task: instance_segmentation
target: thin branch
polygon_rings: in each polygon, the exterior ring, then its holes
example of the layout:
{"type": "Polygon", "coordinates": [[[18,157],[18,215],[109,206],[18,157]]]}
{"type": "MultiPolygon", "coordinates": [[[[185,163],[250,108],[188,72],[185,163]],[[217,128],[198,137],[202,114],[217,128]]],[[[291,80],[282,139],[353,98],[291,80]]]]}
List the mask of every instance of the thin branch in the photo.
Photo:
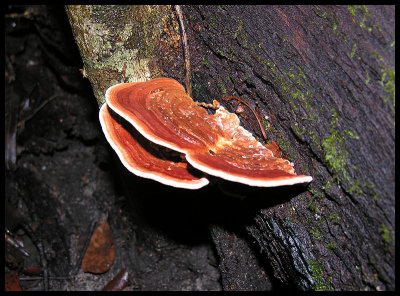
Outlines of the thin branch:
{"type": "Polygon", "coordinates": [[[182,11],[179,5],[175,5],[175,9],[178,16],[179,21],[182,34],[182,41],[184,49],[185,59],[185,78],[186,90],[189,96],[192,97],[192,92],[191,73],[190,58],[188,40],[187,42],[187,37],[184,24],[182,11]]]}
{"type": "Polygon", "coordinates": [[[66,95],[62,93],[58,93],[53,95],[44,101],[34,110],[24,118],[19,121],[17,125],[18,127],[22,126],[26,122],[35,116],[41,109],[55,98],[62,95],[66,95]]]}
{"type": "Polygon", "coordinates": [[[231,96],[227,98],[223,98],[224,100],[229,101],[233,99],[235,99],[244,104],[252,111],[256,118],[261,130],[263,136],[267,141],[267,136],[263,127],[255,111],[248,103],[241,99],[234,96],[231,96]]]}

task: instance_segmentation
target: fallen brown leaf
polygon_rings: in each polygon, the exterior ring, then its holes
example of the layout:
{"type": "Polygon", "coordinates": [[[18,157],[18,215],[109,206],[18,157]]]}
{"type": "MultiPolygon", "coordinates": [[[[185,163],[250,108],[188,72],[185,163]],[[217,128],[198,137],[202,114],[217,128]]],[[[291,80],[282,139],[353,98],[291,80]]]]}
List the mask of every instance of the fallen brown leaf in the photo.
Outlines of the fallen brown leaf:
{"type": "Polygon", "coordinates": [[[90,240],[89,245],[82,261],[82,268],[84,272],[88,272],[96,274],[100,274],[105,272],[109,270],[113,263],[115,254],[115,250],[113,238],[111,230],[109,225],[107,221],[108,215],[107,213],[104,221],[100,218],[99,225],[94,232],[90,240]]]}
{"type": "Polygon", "coordinates": [[[5,291],[22,291],[21,286],[20,288],[19,278],[18,274],[15,272],[11,272],[6,274],[5,275],[5,291]]]}
{"type": "Polygon", "coordinates": [[[120,291],[122,290],[127,286],[129,277],[128,278],[128,273],[126,269],[125,268],[119,272],[110,282],[103,287],[102,291],[120,291]]]}

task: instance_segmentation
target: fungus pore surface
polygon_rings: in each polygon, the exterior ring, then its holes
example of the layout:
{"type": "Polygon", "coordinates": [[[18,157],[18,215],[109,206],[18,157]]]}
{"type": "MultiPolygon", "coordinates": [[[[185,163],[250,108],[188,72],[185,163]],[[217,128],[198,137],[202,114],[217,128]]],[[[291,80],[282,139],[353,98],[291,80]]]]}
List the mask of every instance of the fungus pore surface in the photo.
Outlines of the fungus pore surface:
{"type": "MultiPolygon", "coordinates": [[[[138,148],[124,148],[131,141],[135,141],[137,134],[121,131],[125,128],[113,119],[106,105],[127,121],[143,136],[150,141],[159,145],[184,154],[188,163],[195,168],[206,173],[231,181],[238,182],[253,186],[269,187],[310,182],[313,177],[304,175],[296,175],[293,166],[288,160],[274,156],[272,152],[256,140],[251,133],[241,127],[237,116],[220,107],[213,116],[208,114],[205,109],[197,105],[186,93],[182,85],[173,79],[165,78],[158,78],[145,82],[123,83],[112,86],[106,91],[106,104],[100,110],[100,120],[107,138],[111,145],[116,151],[124,165],[130,168],[130,163],[138,162],[136,158],[142,158],[144,163],[150,159],[146,152],[138,148]],[[147,156],[143,158],[142,153],[147,156]]],[[[197,178],[199,188],[207,184],[202,178],[197,178]]],[[[188,166],[184,162],[180,162],[178,168],[188,166]]],[[[165,166],[156,164],[155,168],[160,166],[165,174],[165,166]]],[[[142,162],[139,167],[147,166],[142,162]]],[[[181,171],[176,175],[184,175],[181,171]]],[[[159,181],[163,183],[174,186],[165,182],[159,181]]]]}

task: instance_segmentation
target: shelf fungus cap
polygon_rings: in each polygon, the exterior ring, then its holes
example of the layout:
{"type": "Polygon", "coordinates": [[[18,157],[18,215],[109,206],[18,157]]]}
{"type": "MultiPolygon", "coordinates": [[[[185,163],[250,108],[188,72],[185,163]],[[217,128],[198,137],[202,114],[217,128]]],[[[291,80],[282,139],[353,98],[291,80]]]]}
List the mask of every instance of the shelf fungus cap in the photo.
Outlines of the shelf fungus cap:
{"type": "MultiPolygon", "coordinates": [[[[197,105],[186,93],[182,85],[173,79],[165,78],[157,78],[146,82],[124,83],[115,85],[109,88],[106,93],[106,104],[116,113],[127,121],[143,136],[150,141],[159,145],[184,154],[188,163],[195,168],[208,174],[228,180],[254,186],[269,187],[311,182],[313,177],[295,174],[293,166],[288,160],[274,156],[272,152],[256,140],[251,133],[240,126],[239,117],[221,107],[212,115],[207,113],[205,109],[197,105]]],[[[105,130],[103,123],[102,125],[108,139],[114,134],[112,125],[105,130]]],[[[121,146],[123,141],[118,141],[121,146]]]]}
{"type": "Polygon", "coordinates": [[[180,160],[180,155],[174,151],[170,151],[150,142],[139,133],[132,127],[127,126],[121,119],[110,110],[106,103],[100,109],[99,117],[102,128],[107,140],[115,151],[123,164],[128,170],[138,176],[154,180],[166,185],[180,188],[191,189],[198,189],[210,183],[207,178],[202,177],[203,173],[199,172],[195,169],[190,170],[188,163],[184,160],[180,160]]]}

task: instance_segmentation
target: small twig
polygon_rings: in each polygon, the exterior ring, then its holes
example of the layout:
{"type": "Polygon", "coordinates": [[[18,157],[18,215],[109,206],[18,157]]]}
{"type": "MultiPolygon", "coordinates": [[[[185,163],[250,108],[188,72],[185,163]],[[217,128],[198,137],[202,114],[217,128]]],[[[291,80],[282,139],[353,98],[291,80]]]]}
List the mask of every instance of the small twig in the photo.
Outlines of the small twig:
{"type": "Polygon", "coordinates": [[[33,231],[29,224],[26,223],[22,223],[21,225],[36,246],[39,252],[39,254],[41,266],[43,273],[43,287],[45,291],[49,291],[49,276],[47,266],[47,259],[46,261],[43,245],[41,241],[36,235],[33,231]]]}
{"type": "Polygon", "coordinates": [[[248,103],[241,99],[234,96],[231,96],[227,98],[223,98],[224,100],[229,101],[233,99],[235,99],[244,104],[252,111],[256,118],[261,130],[263,136],[267,141],[267,136],[261,123],[255,111],[254,110],[248,103]]]}
{"type": "Polygon", "coordinates": [[[15,13],[5,14],[5,18],[25,18],[29,19],[31,18],[31,14],[28,10],[23,13],[15,13]]]}
{"type": "MultiPolygon", "coordinates": [[[[19,280],[22,281],[28,281],[39,280],[43,280],[43,277],[41,276],[35,276],[33,277],[19,277],[19,280]]],[[[49,276],[48,279],[51,280],[69,280],[72,278],[68,276],[49,276]]]]}
{"type": "Polygon", "coordinates": [[[214,100],[213,101],[212,103],[198,102],[196,102],[197,105],[202,107],[216,110],[220,108],[220,103],[218,101],[214,100]]]}
{"type": "Polygon", "coordinates": [[[58,96],[63,95],[61,94],[54,94],[43,102],[34,110],[27,116],[19,121],[17,125],[18,127],[22,126],[25,122],[29,120],[39,112],[46,104],[50,102],[55,98],[58,96]]]}
{"type": "Polygon", "coordinates": [[[185,57],[185,78],[186,90],[189,96],[192,97],[192,93],[191,74],[191,70],[189,52],[189,46],[187,41],[187,37],[184,24],[182,11],[179,5],[175,5],[175,9],[178,16],[179,21],[182,34],[182,41],[184,49],[185,57]]]}
{"type": "Polygon", "coordinates": [[[84,247],[78,260],[73,270],[73,276],[76,276],[78,273],[83,259],[90,242],[90,240],[95,229],[98,223],[96,222],[98,221],[95,221],[91,223],[88,235],[86,239],[84,247]]]}
{"type": "Polygon", "coordinates": [[[12,233],[5,233],[5,242],[9,243],[11,245],[15,248],[19,250],[22,254],[28,257],[30,255],[27,250],[25,250],[21,241],[17,239],[12,237],[11,234],[12,233]]]}

